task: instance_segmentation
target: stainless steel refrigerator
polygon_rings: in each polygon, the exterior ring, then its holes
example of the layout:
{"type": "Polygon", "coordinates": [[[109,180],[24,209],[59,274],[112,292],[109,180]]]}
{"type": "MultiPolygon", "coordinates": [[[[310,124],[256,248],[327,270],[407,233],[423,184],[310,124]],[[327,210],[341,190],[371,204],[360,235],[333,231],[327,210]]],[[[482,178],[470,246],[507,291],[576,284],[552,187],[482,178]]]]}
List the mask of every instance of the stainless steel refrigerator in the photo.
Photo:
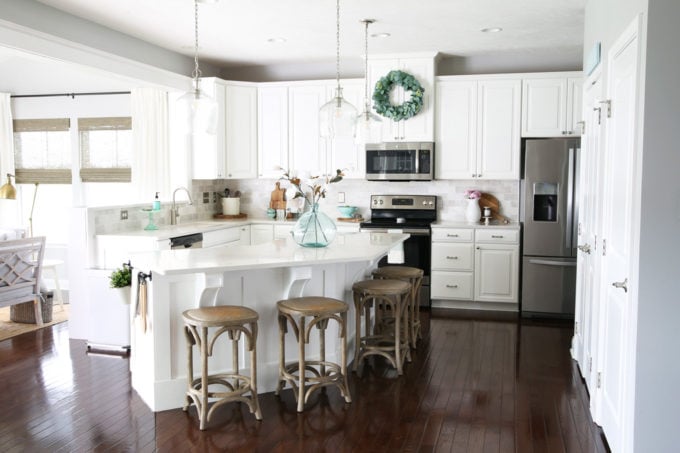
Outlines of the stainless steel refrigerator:
{"type": "Polygon", "coordinates": [[[523,178],[521,184],[521,194],[522,200],[520,214],[523,225],[521,308],[522,316],[573,317],[575,300],[578,201],[578,161],[580,149],[580,139],[526,139],[523,148],[523,178]]]}

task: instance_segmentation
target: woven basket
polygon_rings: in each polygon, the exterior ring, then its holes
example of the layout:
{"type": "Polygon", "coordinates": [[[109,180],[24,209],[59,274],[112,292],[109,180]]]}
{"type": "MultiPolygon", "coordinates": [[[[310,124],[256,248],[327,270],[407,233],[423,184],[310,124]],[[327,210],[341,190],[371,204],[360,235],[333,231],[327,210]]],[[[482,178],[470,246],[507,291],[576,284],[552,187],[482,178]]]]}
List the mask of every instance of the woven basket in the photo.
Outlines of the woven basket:
{"type": "MultiPolygon", "coordinates": [[[[10,306],[10,320],[19,323],[28,323],[35,324],[36,322],[33,302],[27,302],[25,303],[17,304],[10,306]]],[[[48,292],[46,293],[42,293],[44,300],[41,300],[41,306],[43,322],[47,323],[52,321],[53,313],[53,292],[48,292]]]]}

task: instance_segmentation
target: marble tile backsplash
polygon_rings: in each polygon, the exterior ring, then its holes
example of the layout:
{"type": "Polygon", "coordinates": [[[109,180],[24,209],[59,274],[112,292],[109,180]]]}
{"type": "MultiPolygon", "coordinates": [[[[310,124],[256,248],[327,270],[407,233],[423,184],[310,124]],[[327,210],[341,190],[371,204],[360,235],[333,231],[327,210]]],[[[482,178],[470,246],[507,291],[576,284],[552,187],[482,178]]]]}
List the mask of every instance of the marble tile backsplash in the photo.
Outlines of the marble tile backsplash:
{"type": "MultiPolygon", "coordinates": [[[[500,201],[500,213],[515,222],[519,221],[519,181],[491,180],[487,181],[469,180],[438,180],[426,182],[381,182],[351,179],[346,179],[338,183],[329,185],[326,199],[321,202],[321,209],[333,218],[340,216],[335,206],[342,204],[357,206],[364,217],[370,217],[370,195],[377,194],[434,195],[438,196],[439,210],[438,215],[439,221],[463,221],[467,203],[463,195],[466,189],[474,189],[494,195],[500,201]],[[346,203],[337,203],[339,192],[344,193],[346,203]]],[[[221,213],[221,198],[213,194],[223,194],[226,187],[233,193],[238,189],[241,193],[241,212],[247,214],[251,218],[266,218],[266,212],[272,192],[275,188],[276,179],[245,179],[243,180],[193,180],[191,190],[193,205],[188,205],[185,194],[177,194],[181,223],[211,219],[214,214],[221,213]],[[208,193],[207,203],[203,203],[205,193],[208,193]]],[[[144,228],[149,222],[148,213],[141,210],[150,207],[150,203],[87,209],[94,222],[95,234],[112,234],[144,228]],[[128,220],[121,220],[121,210],[128,210],[128,220]]],[[[155,224],[161,226],[170,224],[170,202],[162,202],[160,211],[153,214],[155,224]]],[[[286,182],[281,182],[284,188],[286,182]]]]}

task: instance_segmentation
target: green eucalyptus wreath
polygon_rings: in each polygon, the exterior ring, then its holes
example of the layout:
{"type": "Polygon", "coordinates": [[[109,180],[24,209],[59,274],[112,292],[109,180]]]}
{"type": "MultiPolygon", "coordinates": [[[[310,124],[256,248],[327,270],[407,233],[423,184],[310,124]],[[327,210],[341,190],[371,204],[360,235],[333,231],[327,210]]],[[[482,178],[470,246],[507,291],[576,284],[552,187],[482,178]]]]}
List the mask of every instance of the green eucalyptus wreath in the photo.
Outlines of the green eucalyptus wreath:
{"type": "Polygon", "coordinates": [[[398,121],[408,119],[419,113],[423,105],[423,97],[424,89],[413,75],[397,70],[392,70],[385,76],[379,79],[375,86],[374,92],[372,98],[375,102],[374,107],[377,113],[385,117],[398,121]],[[411,91],[411,96],[409,100],[399,105],[392,105],[390,101],[390,92],[395,84],[401,86],[407,91],[411,91]]]}

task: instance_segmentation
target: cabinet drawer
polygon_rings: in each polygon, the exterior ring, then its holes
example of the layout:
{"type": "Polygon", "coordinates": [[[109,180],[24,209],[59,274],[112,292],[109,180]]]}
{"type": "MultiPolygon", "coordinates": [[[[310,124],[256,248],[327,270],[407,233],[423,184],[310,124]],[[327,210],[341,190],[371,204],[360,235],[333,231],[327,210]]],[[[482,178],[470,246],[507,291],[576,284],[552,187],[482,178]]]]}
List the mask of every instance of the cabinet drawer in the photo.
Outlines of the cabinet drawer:
{"type": "Polygon", "coordinates": [[[205,232],[203,234],[203,248],[205,248],[232,243],[238,243],[240,240],[240,230],[239,226],[234,228],[229,228],[205,232]]]}
{"type": "Polygon", "coordinates": [[[432,249],[431,266],[433,269],[454,270],[462,270],[473,271],[474,248],[472,243],[432,243],[432,249]]]}
{"type": "Polygon", "coordinates": [[[471,229],[436,228],[432,228],[432,242],[472,242],[473,240],[474,230],[470,228],[471,229]]]}
{"type": "Polygon", "coordinates": [[[519,230],[509,229],[477,229],[475,233],[475,242],[494,243],[519,243],[519,230]]]}
{"type": "Polygon", "coordinates": [[[472,300],[473,296],[473,274],[470,272],[459,272],[431,271],[431,299],[447,299],[472,300]]]}

